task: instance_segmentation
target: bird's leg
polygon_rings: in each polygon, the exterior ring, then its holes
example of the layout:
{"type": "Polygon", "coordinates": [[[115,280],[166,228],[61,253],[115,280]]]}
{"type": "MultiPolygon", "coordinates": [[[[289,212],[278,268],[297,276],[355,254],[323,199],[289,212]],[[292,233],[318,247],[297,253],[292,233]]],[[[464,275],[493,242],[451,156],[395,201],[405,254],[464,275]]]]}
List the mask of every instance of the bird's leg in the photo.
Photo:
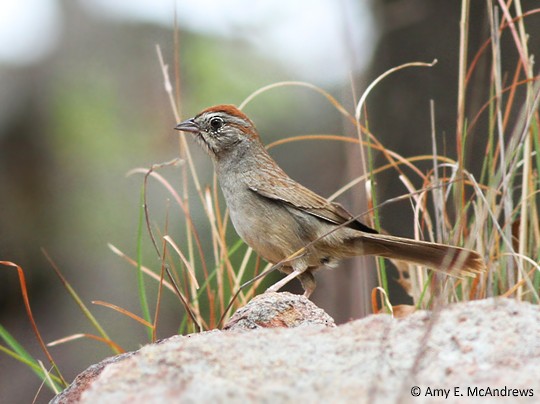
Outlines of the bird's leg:
{"type": "Polygon", "coordinates": [[[307,268],[308,267],[303,265],[301,266],[297,266],[293,267],[293,270],[284,278],[277,282],[266,290],[266,292],[276,292],[279,290],[289,282],[293,279],[299,277],[299,279],[302,279],[302,274],[303,276],[307,268]]]}
{"type": "Polygon", "coordinates": [[[312,294],[316,287],[316,281],[314,276],[312,272],[308,270],[297,276],[300,281],[304,290],[304,292],[303,296],[307,298],[309,298],[311,294],[312,294]]]}

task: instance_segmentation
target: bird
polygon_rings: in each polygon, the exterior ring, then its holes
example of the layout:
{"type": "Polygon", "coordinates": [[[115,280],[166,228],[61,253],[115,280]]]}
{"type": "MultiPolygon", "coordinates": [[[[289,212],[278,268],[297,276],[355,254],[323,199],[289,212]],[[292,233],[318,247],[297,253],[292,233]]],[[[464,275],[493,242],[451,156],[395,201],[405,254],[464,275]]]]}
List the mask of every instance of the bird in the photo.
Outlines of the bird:
{"type": "Polygon", "coordinates": [[[176,125],[174,129],[192,134],[213,161],[214,169],[228,208],[231,221],[238,235],[260,256],[271,264],[279,264],[279,269],[287,275],[268,288],[266,292],[276,292],[294,278],[298,278],[304,290],[304,296],[309,297],[316,288],[314,272],[323,268],[331,268],[344,258],[359,256],[378,256],[427,267],[431,269],[460,277],[475,276],[485,271],[485,264],[479,253],[468,249],[430,242],[382,234],[359,221],[341,205],[327,200],[289,177],[270,155],[262,142],[254,123],[235,105],[216,105],[203,110],[195,116],[176,125]]]}

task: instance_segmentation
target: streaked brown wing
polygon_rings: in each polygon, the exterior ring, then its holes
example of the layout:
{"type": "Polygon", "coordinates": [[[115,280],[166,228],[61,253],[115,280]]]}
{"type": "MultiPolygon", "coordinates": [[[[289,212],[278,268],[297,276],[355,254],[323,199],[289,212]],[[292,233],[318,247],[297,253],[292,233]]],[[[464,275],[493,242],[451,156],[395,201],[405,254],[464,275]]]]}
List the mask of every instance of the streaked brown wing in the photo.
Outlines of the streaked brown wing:
{"type": "MultiPolygon", "coordinates": [[[[273,180],[261,185],[256,183],[253,179],[248,176],[248,185],[251,190],[262,196],[270,199],[282,201],[295,208],[303,211],[321,219],[335,224],[340,225],[354,218],[347,210],[337,203],[329,202],[324,198],[293,180],[282,172],[284,175],[276,179],[276,176],[272,176],[273,180]]],[[[354,220],[345,226],[368,233],[377,233],[377,231],[365,225],[358,220],[354,220]]]]}

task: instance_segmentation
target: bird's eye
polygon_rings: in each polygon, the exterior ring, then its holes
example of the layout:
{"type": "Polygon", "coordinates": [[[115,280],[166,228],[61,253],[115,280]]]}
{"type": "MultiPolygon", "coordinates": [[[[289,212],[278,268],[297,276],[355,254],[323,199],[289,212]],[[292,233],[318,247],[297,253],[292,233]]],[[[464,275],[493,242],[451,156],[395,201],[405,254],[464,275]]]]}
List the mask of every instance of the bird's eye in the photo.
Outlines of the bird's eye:
{"type": "Polygon", "coordinates": [[[222,118],[218,117],[215,117],[210,120],[210,125],[213,131],[217,131],[218,130],[223,126],[224,122],[222,118]]]}

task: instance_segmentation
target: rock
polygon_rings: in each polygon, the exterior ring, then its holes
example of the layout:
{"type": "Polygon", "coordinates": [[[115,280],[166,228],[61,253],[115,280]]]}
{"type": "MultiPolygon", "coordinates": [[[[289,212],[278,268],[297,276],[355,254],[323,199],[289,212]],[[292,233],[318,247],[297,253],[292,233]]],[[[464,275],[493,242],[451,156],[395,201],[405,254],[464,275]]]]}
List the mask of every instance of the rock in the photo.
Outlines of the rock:
{"type": "MultiPolygon", "coordinates": [[[[399,402],[457,402],[467,398],[467,402],[493,402],[497,400],[525,402],[537,402],[540,390],[540,307],[507,299],[490,299],[451,305],[437,312],[420,311],[398,321],[387,315],[375,315],[335,327],[309,325],[293,328],[266,328],[257,321],[247,320],[251,314],[239,314],[235,326],[245,320],[248,327],[259,327],[251,331],[214,331],[186,336],[176,336],[144,347],[130,355],[108,363],[83,391],[70,395],[81,399],[68,402],[101,403],[281,402],[342,402],[346,403],[399,402]],[[419,387],[420,397],[411,397],[414,385],[419,387]],[[529,398],[513,397],[513,394],[527,394],[529,398]],[[504,397],[492,397],[496,392],[504,397]]],[[[279,295],[290,302],[290,296],[281,293],[271,298],[280,306],[279,295]]],[[[64,403],[60,394],[53,402],[64,403]]],[[[281,321],[269,321],[273,326],[281,321]]]]}
{"type": "Polygon", "coordinates": [[[91,366],[77,376],[70,386],[64,390],[61,394],[57,395],[51,402],[59,404],[67,404],[79,402],[81,398],[81,394],[90,386],[91,386],[95,379],[100,375],[104,368],[110,364],[122,361],[128,357],[136,353],[135,351],[126,353],[107,358],[99,363],[91,366]]]}
{"type": "Polygon", "coordinates": [[[280,293],[264,293],[255,297],[245,306],[239,309],[235,313],[224,327],[225,330],[240,330],[238,329],[250,330],[258,328],[271,328],[280,327],[291,328],[306,325],[321,325],[331,327],[335,327],[335,322],[329,315],[309,300],[300,295],[297,295],[286,292],[280,293]]]}

